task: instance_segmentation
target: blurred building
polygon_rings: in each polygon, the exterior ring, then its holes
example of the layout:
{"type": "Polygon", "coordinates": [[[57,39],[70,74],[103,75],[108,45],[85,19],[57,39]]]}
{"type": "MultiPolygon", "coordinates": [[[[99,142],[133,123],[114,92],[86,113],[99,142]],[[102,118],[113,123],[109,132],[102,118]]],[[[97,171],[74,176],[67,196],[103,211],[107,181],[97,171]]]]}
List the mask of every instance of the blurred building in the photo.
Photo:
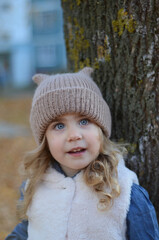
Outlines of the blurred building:
{"type": "Polygon", "coordinates": [[[0,32],[0,87],[2,88],[6,86],[21,87],[27,87],[31,82],[31,76],[37,72],[44,72],[50,73],[64,70],[66,67],[66,57],[63,33],[63,26],[62,9],[60,4],[60,0],[0,0],[0,21],[1,25],[0,32]]]}

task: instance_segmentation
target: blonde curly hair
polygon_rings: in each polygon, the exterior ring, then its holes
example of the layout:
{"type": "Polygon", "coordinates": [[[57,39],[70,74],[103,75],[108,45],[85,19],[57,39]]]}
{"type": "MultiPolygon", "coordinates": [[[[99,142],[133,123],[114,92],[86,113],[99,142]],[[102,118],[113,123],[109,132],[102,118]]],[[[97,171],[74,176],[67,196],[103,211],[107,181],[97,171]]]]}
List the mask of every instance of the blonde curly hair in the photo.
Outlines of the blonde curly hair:
{"type": "Polygon", "coordinates": [[[99,156],[86,167],[84,171],[84,178],[87,185],[91,187],[97,192],[99,197],[99,201],[98,208],[101,210],[107,210],[112,206],[114,199],[120,195],[120,187],[118,181],[118,173],[117,169],[118,163],[118,155],[124,155],[128,152],[127,151],[123,144],[118,144],[113,142],[106,137],[100,128],[99,127],[100,132],[101,142],[101,147],[99,156]]]}
{"type": "MultiPolygon", "coordinates": [[[[101,141],[101,147],[99,156],[87,166],[84,170],[84,177],[85,183],[89,186],[96,192],[99,197],[99,203],[97,207],[101,210],[106,210],[110,208],[113,203],[114,199],[120,195],[120,187],[118,181],[118,172],[117,174],[118,159],[117,155],[120,154],[124,155],[126,151],[124,147],[109,140],[104,134],[100,128],[99,129],[101,141]]],[[[24,180],[28,179],[25,189],[23,191],[24,198],[18,202],[17,207],[17,213],[20,219],[27,219],[26,213],[29,206],[31,202],[37,186],[41,181],[43,175],[49,167],[54,160],[49,150],[48,144],[45,135],[43,140],[39,146],[34,150],[27,153],[24,159],[23,164],[21,167],[21,171],[23,175],[24,180]]]]}

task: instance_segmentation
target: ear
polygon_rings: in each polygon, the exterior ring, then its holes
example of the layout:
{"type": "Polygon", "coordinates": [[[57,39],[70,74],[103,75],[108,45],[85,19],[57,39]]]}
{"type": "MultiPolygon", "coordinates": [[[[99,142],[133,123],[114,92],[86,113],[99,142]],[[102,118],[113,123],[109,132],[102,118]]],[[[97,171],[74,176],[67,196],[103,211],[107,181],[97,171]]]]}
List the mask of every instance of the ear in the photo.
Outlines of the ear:
{"type": "Polygon", "coordinates": [[[38,73],[40,74],[35,74],[32,78],[33,81],[38,85],[44,80],[48,77],[50,76],[46,74],[44,74],[38,73]]]}
{"type": "Polygon", "coordinates": [[[80,72],[85,74],[91,77],[91,75],[93,72],[94,71],[93,68],[90,67],[86,67],[81,70],[80,71],[80,72]]]}

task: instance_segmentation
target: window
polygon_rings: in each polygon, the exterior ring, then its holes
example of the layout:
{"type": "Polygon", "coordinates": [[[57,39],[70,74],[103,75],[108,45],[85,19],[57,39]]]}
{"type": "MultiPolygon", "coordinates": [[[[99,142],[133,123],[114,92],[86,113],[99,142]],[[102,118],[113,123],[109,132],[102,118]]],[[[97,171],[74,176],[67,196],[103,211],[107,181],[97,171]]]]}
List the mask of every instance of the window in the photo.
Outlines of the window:
{"type": "Polygon", "coordinates": [[[56,61],[56,47],[54,46],[39,46],[41,47],[36,47],[36,59],[37,67],[52,67],[56,66],[57,62],[56,61]]]}
{"type": "Polygon", "coordinates": [[[33,15],[33,32],[35,35],[38,34],[50,34],[58,32],[60,29],[60,25],[59,23],[60,19],[59,14],[60,16],[60,12],[56,10],[51,10],[53,11],[39,12],[34,12],[33,15]]]}

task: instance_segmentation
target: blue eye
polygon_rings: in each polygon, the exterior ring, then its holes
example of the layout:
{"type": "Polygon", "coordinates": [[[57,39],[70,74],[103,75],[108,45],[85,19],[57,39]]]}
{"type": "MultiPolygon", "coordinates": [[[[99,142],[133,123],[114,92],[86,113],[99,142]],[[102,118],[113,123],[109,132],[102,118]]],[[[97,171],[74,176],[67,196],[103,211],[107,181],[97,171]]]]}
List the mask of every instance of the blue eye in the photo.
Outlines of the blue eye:
{"type": "Polygon", "coordinates": [[[60,130],[64,128],[64,124],[63,123],[60,123],[56,124],[54,128],[57,130],[60,130]]]}
{"type": "Polygon", "coordinates": [[[80,125],[88,125],[89,121],[88,119],[84,119],[80,120],[80,125]]]}

